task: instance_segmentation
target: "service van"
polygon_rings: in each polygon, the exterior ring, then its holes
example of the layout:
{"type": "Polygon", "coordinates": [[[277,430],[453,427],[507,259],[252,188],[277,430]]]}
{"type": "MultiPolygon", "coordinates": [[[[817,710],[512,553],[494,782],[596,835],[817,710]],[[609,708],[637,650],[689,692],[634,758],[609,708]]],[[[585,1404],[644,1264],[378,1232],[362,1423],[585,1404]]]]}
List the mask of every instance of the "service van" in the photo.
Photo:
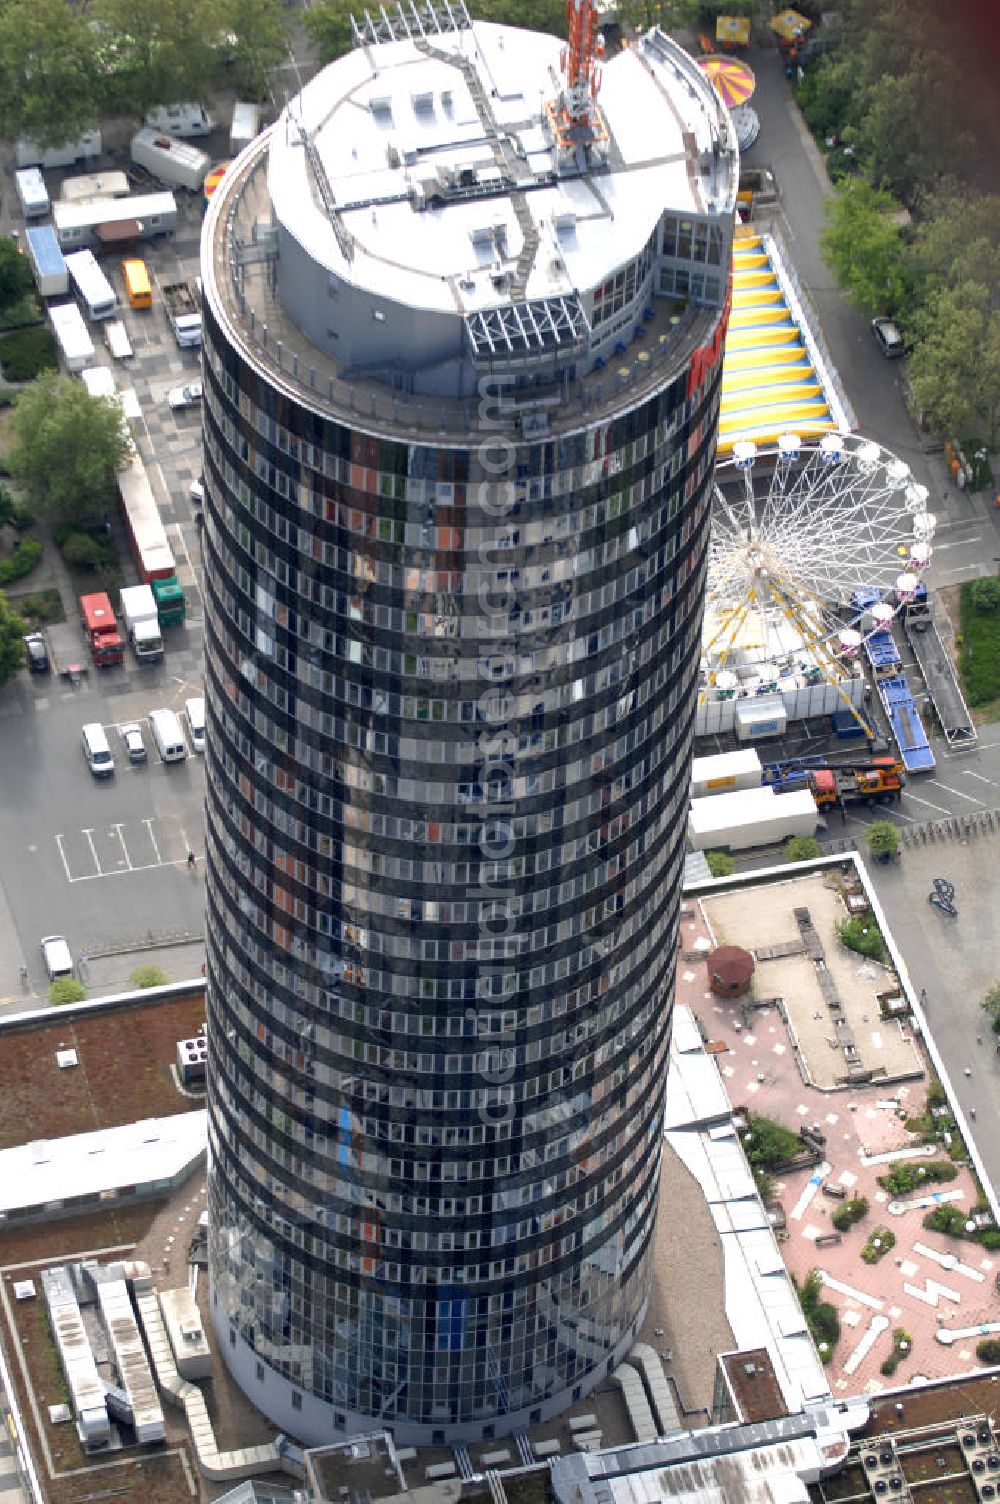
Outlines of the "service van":
{"type": "Polygon", "coordinates": [[[28,168],[17,171],[15,175],[16,189],[23,213],[26,219],[30,219],[47,215],[50,210],[50,201],[42,173],[38,168],[28,168]]]}
{"type": "Polygon", "coordinates": [[[146,310],[152,308],[152,287],[146,262],[138,258],[131,258],[121,261],[121,268],[126,292],[131,309],[146,310]]]}
{"type": "Polygon", "coordinates": [[[154,742],[163,762],[168,763],[185,760],[188,754],[186,744],[178,717],[175,712],[167,708],[150,711],[149,723],[154,742]]]}
{"type": "Polygon", "coordinates": [[[114,774],[114,759],[103,726],[99,723],[89,723],[82,727],[82,740],[85,759],[94,777],[105,777],[114,774]]]}
{"type": "Polygon", "coordinates": [[[65,937],[57,934],[41,938],[40,945],[49,980],[54,981],[74,975],[74,965],[71,952],[65,937]]]}

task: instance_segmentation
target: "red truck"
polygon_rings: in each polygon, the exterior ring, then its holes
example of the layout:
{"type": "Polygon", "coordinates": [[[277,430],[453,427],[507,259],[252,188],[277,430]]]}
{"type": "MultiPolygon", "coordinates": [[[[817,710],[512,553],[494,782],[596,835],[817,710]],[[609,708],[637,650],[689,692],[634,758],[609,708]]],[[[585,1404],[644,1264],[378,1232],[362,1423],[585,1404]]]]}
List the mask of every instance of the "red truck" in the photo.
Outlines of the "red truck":
{"type": "Polygon", "coordinates": [[[80,604],[84,630],[95,666],[101,667],[121,664],[124,659],[124,645],[108,595],[101,592],[80,597],[80,604]]]}

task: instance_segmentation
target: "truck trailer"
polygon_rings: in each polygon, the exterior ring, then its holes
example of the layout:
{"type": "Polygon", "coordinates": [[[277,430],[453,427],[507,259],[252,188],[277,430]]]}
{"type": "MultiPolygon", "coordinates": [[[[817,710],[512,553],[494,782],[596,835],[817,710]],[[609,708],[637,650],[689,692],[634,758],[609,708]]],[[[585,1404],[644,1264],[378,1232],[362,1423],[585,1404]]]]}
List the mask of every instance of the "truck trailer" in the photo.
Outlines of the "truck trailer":
{"type": "Polygon", "coordinates": [[[25,137],[18,138],[15,150],[17,168],[41,167],[47,169],[55,169],[71,166],[82,160],[88,160],[100,156],[102,149],[102,140],[100,130],[94,129],[86,132],[76,139],[56,146],[44,148],[31,138],[25,137]]]}
{"type": "Polygon", "coordinates": [[[80,597],[83,630],[86,636],[94,664],[99,667],[112,666],[123,663],[124,648],[110,600],[104,591],[80,597]]]}
{"type": "Polygon", "coordinates": [[[51,206],[49,197],[41,171],[36,168],[25,168],[17,171],[15,175],[16,188],[22,211],[27,220],[48,215],[51,206]]]}
{"type": "Polygon", "coordinates": [[[32,267],[39,293],[44,298],[63,296],[69,292],[69,273],[54,230],[50,225],[27,228],[26,237],[28,257],[32,267]]]}
{"type": "Polygon", "coordinates": [[[182,348],[191,348],[200,346],[202,342],[202,321],[200,300],[190,281],[165,284],[162,288],[163,299],[177,344],[182,348]]]}
{"type": "Polygon", "coordinates": [[[184,621],[186,606],[182,588],[178,582],[174,557],[161,522],[157,505],[141,458],[135,454],[130,463],[119,471],[117,479],[122,513],[140,580],[152,588],[161,627],[177,625],[184,621]]]}
{"type": "Polygon", "coordinates": [[[688,822],[688,837],[694,850],[726,849],[735,851],[779,843],[793,836],[811,836],[815,834],[819,814],[813,796],[807,789],[779,795],[770,785],[692,799],[688,822]]]}
{"type": "Polygon", "coordinates": [[[170,135],[144,126],[131,139],[130,154],[133,161],[146,169],[158,180],[173,187],[180,187],[193,192],[200,191],[211,165],[211,160],[204,152],[170,135]]]}
{"type": "Polygon", "coordinates": [[[694,758],[692,765],[691,798],[697,798],[714,794],[761,786],[762,769],[758,752],[753,748],[744,748],[733,752],[694,758]]]}
{"type": "Polygon", "coordinates": [[[121,589],[120,607],[127,634],[138,661],[144,664],[161,660],[164,654],[164,649],[157,605],[152,588],[147,583],[121,589]]]}
{"type": "Polygon", "coordinates": [[[54,335],[68,370],[77,373],[94,362],[96,352],[82,315],[75,303],[49,305],[49,313],[54,335]]]}

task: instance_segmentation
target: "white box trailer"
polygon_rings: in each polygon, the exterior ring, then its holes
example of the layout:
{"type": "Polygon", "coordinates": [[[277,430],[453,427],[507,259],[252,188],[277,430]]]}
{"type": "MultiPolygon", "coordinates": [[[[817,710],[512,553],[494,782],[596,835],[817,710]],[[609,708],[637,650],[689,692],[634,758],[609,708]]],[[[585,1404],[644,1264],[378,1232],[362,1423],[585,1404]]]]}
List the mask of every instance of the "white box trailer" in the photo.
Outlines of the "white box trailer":
{"type": "Polygon", "coordinates": [[[92,397],[107,398],[116,398],[117,390],[113,373],[108,366],[99,366],[85,367],[79,374],[88,392],[92,397]]]}
{"type": "Polygon", "coordinates": [[[812,795],[807,789],[779,794],[769,785],[710,796],[692,800],[688,823],[688,837],[694,850],[740,850],[779,843],[793,836],[813,836],[820,818],[812,795]]]}
{"type": "Polygon", "coordinates": [[[235,156],[254,140],[260,132],[260,120],[261,112],[259,106],[251,102],[238,100],[234,102],[230,128],[229,145],[230,155],[235,156]]]}
{"type": "Polygon", "coordinates": [[[172,192],[159,192],[116,199],[112,198],[82,203],[68,203],[58,199],[53,206],[53,220],[61,248],[72,249],[103,242],[148,239],[172,233],[177,223],[177,204],[172,192]]]}
{"type": "Polygon", "coordinates": [[[28,228],[26,233],[27,251],[41,297],[48,298],[67,295],[69,291],[69,273],[54,230],[50,225],[28,228]]]}
{"type": "Polygon", "coordinates": [[[126,174],[121,171],[109,171],[104,173],[88,174],[68,177],[63,180],[60,198],[67,202],[88,202],[95,199],[126,197],[130,192],[130,185],[126,174]]]}
{"type": "Polygon", "coordinates": [[[104,333],[105,344],[114,361],[130,359],[134,354],[125,324],[120,320],[112,320],[106,326],[104,333]]]}
{"type": "Polygon", "coordinates": [[[30,137],[18,137],[15,151],[17,168],[40,167],[47,169],[54,169],[71,166],[82,160],[89,160],[100,156],[102,149],[101,130],[95,129],[85,132],[74,140],[50,147],[42,147],[30,137]]]}
{"type": "Polygon", "coordinates": [[[102,270],[92,252],[88,248],[68,254],[64,259],[77,295],[83,304],[90,319],[95,321],[111,318],[118,308],[117,296],[114,289],[102,270]]]}
{"type": "Polygon", "coordinates": [[[164,183],[194,192],[200,191],[211,166],[211,159],[197,148],[167,134],[145,126],[133,136],[130,147],[130,158],[164,183]]]}
{"type": "Polygon", "coordinates": [[[22,211],[26,219],[38,218],[48,214],[51,206],[49,197],[42,173],[38,168],[25,168],[17,171],[15,175],[16,188],[22,211]]]}
{"type": "Polygon", "coordinates": [[[159,106],[147,113],[144,124],[149,128],[181,138],[198,137],[210,134],[215,127],[215,123],[201,104],[194,102],[181,102],[159,106]]]}
{"type": "Polygon", "coordinates": [[[762,777],[762,770],[759,756],[754,748],[743,748],[735,752],[694,758],[692,765],[691,797],[696,798],[737,790],[760,787],[762,777]]]}
{"type": "Polygon", "coordinates": [[[783,734],[787,726],[788,715],[783,696],[779,692],[753,696],[736,702],[736,733],[738,741],[744,742],[763,737],[771,737],[783,734]]]}
{"type": "Polygon", "coordinates": [[[95,357],[95,349],[82,315],[76,303],[69,303],[49,305],[49,313],[56,341],[69,371],[78,372],[93,364],[95,357]]]}

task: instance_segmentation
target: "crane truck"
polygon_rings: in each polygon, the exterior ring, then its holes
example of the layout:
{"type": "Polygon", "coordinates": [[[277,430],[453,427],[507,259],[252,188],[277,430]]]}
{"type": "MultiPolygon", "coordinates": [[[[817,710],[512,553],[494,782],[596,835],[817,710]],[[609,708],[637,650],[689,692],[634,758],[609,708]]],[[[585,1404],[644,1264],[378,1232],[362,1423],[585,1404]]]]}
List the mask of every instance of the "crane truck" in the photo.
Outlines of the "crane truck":
{"type": "Polygon", "coordinates": [[[869,761],[835,766],[821,757],[792,759],[765,766],[762,770],[762,785],[774,787],[778,793],[806,788],[812,793],[819,810],[857,803],[878,803],[900,799],[905,782],[904,766],[892,756],[874,758],[869,761]]]}

